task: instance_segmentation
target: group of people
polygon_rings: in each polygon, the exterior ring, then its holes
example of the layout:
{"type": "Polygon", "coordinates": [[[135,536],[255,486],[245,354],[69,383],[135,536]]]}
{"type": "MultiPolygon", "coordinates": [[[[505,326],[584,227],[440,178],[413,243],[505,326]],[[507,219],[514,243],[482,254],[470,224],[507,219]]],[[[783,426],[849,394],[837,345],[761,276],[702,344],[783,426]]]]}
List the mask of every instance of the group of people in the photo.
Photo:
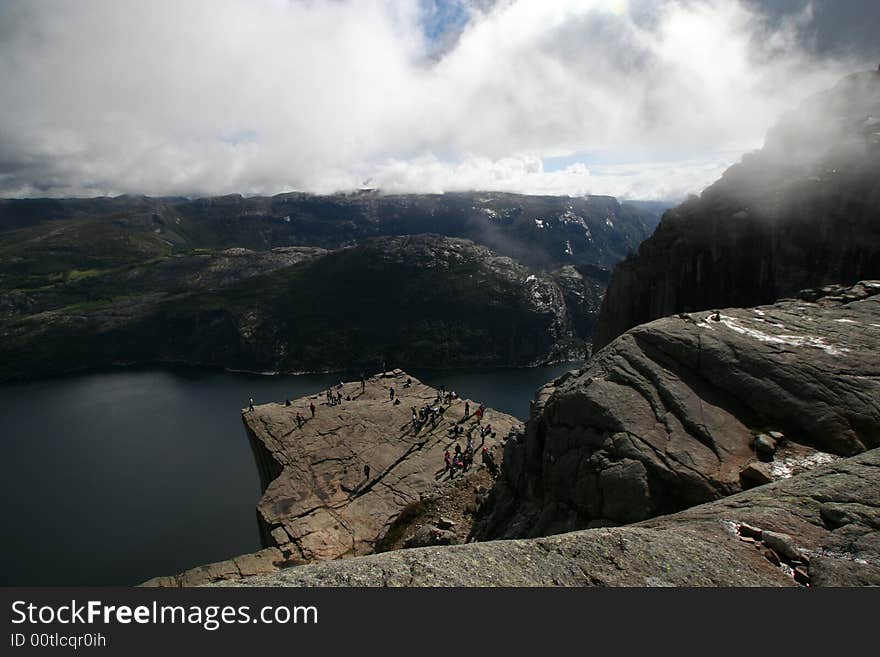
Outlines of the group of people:
{"type": "Polygon", "coordinates": [[[449,449],[445,450],[444,455],[445,470],[449,473],[450,479],[454,478],[457,471],[465,472],[470,469],[473,461],[473,451],[469,446],[463,451],[460,444],[456,443],[454,447],[454,455],[450,453],[449,449]]]}
{"type": "MultiPolygon", "coordinates": [[[[332,389],[328,389],[325,394],[327,403],[330,406],[334,406],[343,404],[343,396],[341,390],[341,384],[335,393],[332,389]]],[[[346,398],[349,402],[351,400],[350,396],[346,398]]]]}
{"type": "MultiPolygon", "coordinates": [[[[445,386],[440,387],[433,404],[426,403],[418,408],[411,406],[411,422],[415,433],[428,423],[433,430],[445,415],[447,405],[458,399],[456,391],[446,391],[445,386]]],[[[466,445],[463,450],[459,442],[455,443],[453,453],[448,449],[444,452],[445,471],[449,472],[451,479],[458,472],[464,472],[470,469],[473,464],[475,452],[472,434],[474,425],[466,432],[466,445]]],[[[481,403],[474,412],[482,442],[487,436],[496,437],[491,424],[481,425],[487,408],[481,403]]],[[[471,417],[470,402],[465,401],[464,418],[450,427],[447,433],[452,437],[459,438],[465,434],[465,429],[461,424],[471,417]]],[[[482,461],[493,477],[497,476],[499,469],[492,452],[488,447],[483,446],[481,450],[482,461]]],[[[330,406],[343,404],[343,383],[339,382],[335,390],[331,388],[325,392],[326,403],[330,406]]],[[[297,411],[295,417],[297,427],[301,429],[307,421],[302,412],[297,411]]],[[[393,386],[389,386],[389,400],[396,405],[401,404],[393,386]]],[[[314,419],[316,412],[316,405],[312,400],[309,404],[310,415],[314,419]]],[[[366,378],[363,373],[360,379],[362,393],[366,389],[366,378]]],[[[413,383],[409,377],[402,387],[409,388],[413,383]]],[[[249,398],[249,410],[254,411],[254,399],[249,398]]],[[[289,398],[285,400],[285,407],[293,406],[289,398]]],[[[369,466],[365,466],[365,476],[369,479],[369,466]]],[[[351,395],[344,398],[351,402],[351,395]]]]}
{"type": "Polygon", "coordinates": [[[413,429],[417,432],[428,422],[432,429],[436,427],[437,423],[443,416],[446,409],[441,406],[430,406],[426,404],[417,410],[415,406],[411,407],[411,421],[413,429]]]}
{"type": "MultiPolygon", "coordinates": [[[[473,464],[474,452],[472,441],[469,435],[466,447],[463,450],[458,442],[454,447],[454,454],[448,448],[444,454],[445,471],[449,473],[450,479],[454,478],[456,472],[467,472],[473,464]]],[[[499,472],[498,466],[492,452],[489,448],[484,446],[481,451],[481,455],[482,461],[490,473],[493,478],[497,476],[499,472]]]]}

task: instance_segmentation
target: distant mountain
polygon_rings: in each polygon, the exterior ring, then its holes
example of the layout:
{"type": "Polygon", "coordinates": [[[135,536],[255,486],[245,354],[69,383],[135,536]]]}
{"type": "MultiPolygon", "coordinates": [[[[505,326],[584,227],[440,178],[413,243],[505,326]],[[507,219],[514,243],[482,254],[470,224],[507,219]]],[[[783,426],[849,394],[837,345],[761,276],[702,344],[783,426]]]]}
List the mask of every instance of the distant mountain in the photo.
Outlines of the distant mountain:
{"type": "Polygon", "coordinates": [[[722,307],[755,305],[793,296],[801,289],[880,278],[880,71],[850,75],[829,91],[816,95],[785,117],[768,134],[764,148],[731,168],[700,196],[666,212],[656,232],[638,248],[638,254],[617,265],[602,308],[593,343],[596,350],[632,327],[669,314],[722,307]]]}
{"type": "Polygon", "coordinates": [[[122,363],[182,362],[196,365],[266,371],[341,370],[402,364],[411,367],[523,366],[583,356],[585,303],[594,317],[598,307],[597,288],[572,267],[552,275],[531,270],[470,241],[433,235],[375,238],[357,246],[329,252],[310,247],[283,248],[261,253],[240,249],[155,259],[109,272],[81,272],[41,293],[20,291],[5,296],[0,347],[0,380],[45,375],[122,363]]]}
{"type": "Polygon", "coordinates": [[[97,199],[12,199],[0,201],[0,275],[9,276],[10,251],[16,251],[17,273],[44,272],[47,256],[52,266],[83,267],[86,259],[111,266],[132,258],[188,251],[194,248],[220,249],[238,247],[260,250],[289,246],[314,246],[329,249],[350,246],[372,237],[433,233],[468,239],[534,268],[551,269],[566,265],[590,265],[609,268],[635,249],[656,225],[665,206],[652,203],[620,203],[612,197],[580,197],[530,196],[500,193],[463,193],[432,195],[385,195],[375,192],[321,196],[295,193],[266,197],[244,197],[236,195],[190,200],[175,198],[121,197],[97,199]]]}
{"type": "Polygon", "coordinates": [[[366,192],[322,197],[298,194],[251,198],[232,196],[196,200],[128,196],[102,199],[32,199],[0,201],[0,379],[44,375],[122,362],[176,361],[253,370],[317,370],[381,364],[384,359],[402,366],[528,365],[585,354],[612,265],[638,244],[660,218],[656,204],[633,205],[603,197],[569,198],[489,194],[388,196],[366,192]]]}

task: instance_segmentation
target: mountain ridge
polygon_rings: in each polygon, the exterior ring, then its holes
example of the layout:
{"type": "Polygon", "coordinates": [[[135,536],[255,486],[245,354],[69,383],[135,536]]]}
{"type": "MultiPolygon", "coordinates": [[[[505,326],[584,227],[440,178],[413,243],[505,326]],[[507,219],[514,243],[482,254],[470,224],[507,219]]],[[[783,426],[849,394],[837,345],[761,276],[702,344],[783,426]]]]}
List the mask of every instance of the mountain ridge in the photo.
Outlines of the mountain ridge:
{"type": "Polygon", "coordinates": [[[701,194],[666,212],[653,235],[641,244],[637,252],[616,265],[600,313],[593,341],[594,349],[600,349],[631,327],[671,314],[725,307],[747,307],[795,295],[799,290],[833,284],[852,285],[860,280],[880,278],[880,70],[849,75],[832,89],[815,95],[784,116],[768,133],[764,148],[744,158],[701,194]]]}

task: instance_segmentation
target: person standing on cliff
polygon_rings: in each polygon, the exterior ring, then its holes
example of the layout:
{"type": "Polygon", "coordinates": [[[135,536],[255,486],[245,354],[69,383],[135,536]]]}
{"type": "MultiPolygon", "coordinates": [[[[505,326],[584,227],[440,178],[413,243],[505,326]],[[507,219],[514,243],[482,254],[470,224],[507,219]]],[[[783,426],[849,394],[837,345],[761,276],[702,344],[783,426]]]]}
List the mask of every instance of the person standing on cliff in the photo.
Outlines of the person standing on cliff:
{"type": "Polygon", "coordinates": [[[314,418],[315,416],[316,408],[314,402],[310,402],[309,409],[310,407],[311,417],[314,418]]]}
{"type": "Polygon", "coordinates": [[[364,372],[362,372],[361,375],[361,382],[362,392],[365,392],[365,381],[366,381],[364,372]]]}
{"type": "Polygon", "coordinates": [[[365,463],[364,468],[364,474],[367,480],[369,480],[371,471],[370,465],[365,463]]]}
{"type": "Polygon", "coordinates": [[[254,400],[251,396],[251,398],[249,398],[249,411],[254,411],[254,400]]]}
{"type": "Polygon", "coordinates": [[[393,386],[389,388],[390,400],[393,400],[395,395],[395,392],[393,386]]]}
{"type": "Polygon", "coordinates": [[[470,415],[470,409],[469,402],[466,401],[465,408],[464,416],[466,420],[470,415]]]}

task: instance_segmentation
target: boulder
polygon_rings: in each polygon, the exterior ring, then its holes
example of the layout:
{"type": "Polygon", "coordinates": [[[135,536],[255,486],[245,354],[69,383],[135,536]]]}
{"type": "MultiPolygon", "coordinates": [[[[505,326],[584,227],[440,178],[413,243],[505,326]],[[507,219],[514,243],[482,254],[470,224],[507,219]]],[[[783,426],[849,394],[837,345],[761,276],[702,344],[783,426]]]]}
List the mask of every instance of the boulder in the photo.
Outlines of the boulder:
{"type": "Polygon", "coordinates": [[[743,490],[765,484],[770,483],[773,479],[770,469],[765,463],[757,462],[753,462],[745,466],[740,473],[740,479],[743,490]]]}
{"type": "Polygon", "coordinates": [[[501,474],[475,525],[474,535],[482,539],[540,536],[559,526],[585,527],[596,518],[625,523],[679,510],[739,492],[745,488],[786,477],[880,444],[880,281],[866,281],[834,297],[811,302],[792,300],[755,308],[723,308],[716,323],[705,313],[662,319],[634,328],[597,353],[580,372],[540,389],[522,441],[506,444],[501,474]],[[771,464],[754,463],[756,446],[760,455],[776,451],[771,464]],[[764,427],[787,437],[780,447],[764,427]]]}
{"type": "Polygon", "coordinates": [[[780,566],[781,562],[779,557],[775,550],[766,546],[762,551],[762,555],[771,563],[776,566],[780,566]]]}
{"type": "Polygon", "coordinates": [[[766,434],[759,434],[755,439],[754,446],[756,452],[761,459],[767,461],[771,461],[776,450],[777,446],[776,442],[773,438],[766,434]]]}
{"type": "Polygon", "coordinates": [[[447,530],[451,529],[456,525],[453,521],[447,518],[441,516],[437,522],[437,527],[442,530],[447,530]]]}
{"type": "Polygon", "coordinates": [[[409,548],[424,547],[440,545],[451,545],[459,543],[458,535],[453,532],[429,525],[424,525],[416,531],[414,535],[406,541],[405,546],[409,548]]]}
{"type": "Polygon", "coordinates": [[[782,533],[764,530],[762,536],[762,540],[765,545],[773,550],[778,554],[784,557],[788,560],[801,560],[803,552],[796,544],[791,536],[782,533]]]}

